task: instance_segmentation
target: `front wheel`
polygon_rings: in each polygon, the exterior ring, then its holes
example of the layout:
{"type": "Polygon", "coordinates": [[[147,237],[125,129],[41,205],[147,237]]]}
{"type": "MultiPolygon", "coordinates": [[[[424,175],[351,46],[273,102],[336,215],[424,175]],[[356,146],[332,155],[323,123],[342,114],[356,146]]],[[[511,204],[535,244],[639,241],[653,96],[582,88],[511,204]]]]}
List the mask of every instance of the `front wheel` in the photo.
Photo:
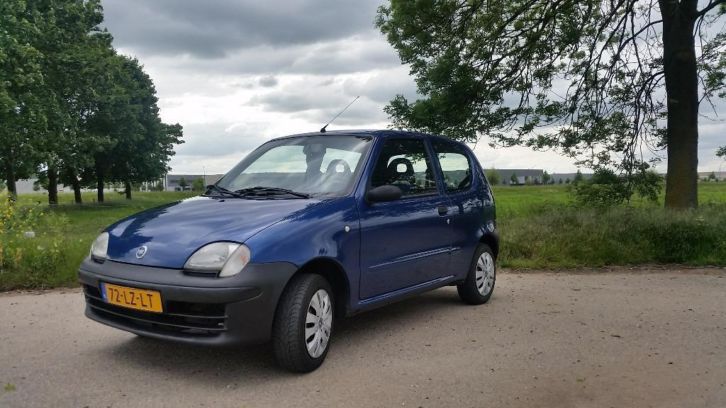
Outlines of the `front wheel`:
{"type": "Polygon", "coordinates": [[[333,323],[334,299],[330,284],[321,276],[313,274],[303,274],[293,278],[282,295],[273,326],[272,340],[274,353],[279,365],[286,369],[296,372],[310,372],[316,369],[323,363],[328,351],[333,329],[333,323]]]}
{"type": "Polygon", "coordinates": [[[477,248],[468,274],[465,280],[457,286],[458,293],[461,299],[466,303],[476,305],[486,303],[492,295],[494,288],[496,277],[496,267],[495,258],[493,252],[489,246],[485,244],[480,244],[477,248]]]}

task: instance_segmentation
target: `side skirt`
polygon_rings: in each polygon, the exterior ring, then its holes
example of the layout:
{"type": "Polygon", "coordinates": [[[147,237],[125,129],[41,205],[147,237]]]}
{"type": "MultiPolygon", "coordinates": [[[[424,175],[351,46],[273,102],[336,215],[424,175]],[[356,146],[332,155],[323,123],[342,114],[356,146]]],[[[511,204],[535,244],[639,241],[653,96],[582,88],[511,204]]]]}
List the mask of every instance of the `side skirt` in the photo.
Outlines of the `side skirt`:
{"type": "Polygon", "coordinates": [[[366,311],[374,309],[393,303],[442,287],[447,286],[456,281],[455,275],[450,275],[415,285],[362,300],[357,304],[355,309],[350,311],[347,316],[351,316],[366,311]]]}

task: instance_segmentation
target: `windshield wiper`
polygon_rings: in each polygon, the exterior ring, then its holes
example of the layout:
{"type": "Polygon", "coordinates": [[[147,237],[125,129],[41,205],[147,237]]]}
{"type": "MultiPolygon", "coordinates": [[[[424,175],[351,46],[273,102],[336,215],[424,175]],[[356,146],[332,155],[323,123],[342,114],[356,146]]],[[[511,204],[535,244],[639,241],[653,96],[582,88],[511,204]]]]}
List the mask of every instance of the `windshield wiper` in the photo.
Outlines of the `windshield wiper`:
{"type": "Polygon", "coordinates": [[[254,187],[246,188],[234,191],[234,193],[238,194],[243,197],[248,196],[266,196],[285,195],[290,195],[301,198],[310,198],[310,194],[295,191],[283,188],[271,187],[256,186],[254,187]]]}
{"type": "Polygon", "coordinates": [[[209,185],[207,186],[207,190],[204,195],[205,196],[210,196],[210,191],[215,191],[221,195],[226,195],[232,197],[239,198],[243,198],[243,195],[233,191],[231,191],[223,187],[221,187],[217,185],[209,185]]]}

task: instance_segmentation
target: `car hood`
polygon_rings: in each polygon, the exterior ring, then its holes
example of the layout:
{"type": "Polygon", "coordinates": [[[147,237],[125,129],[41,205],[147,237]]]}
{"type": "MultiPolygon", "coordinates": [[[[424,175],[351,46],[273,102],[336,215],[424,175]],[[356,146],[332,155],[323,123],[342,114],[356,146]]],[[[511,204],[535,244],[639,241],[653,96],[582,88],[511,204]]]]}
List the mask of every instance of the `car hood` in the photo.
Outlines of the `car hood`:
{"type": "Polygon", "coordinates": [[[107,230],[109,234],[108,260],[150,266],[170,268],[182,268],[189,256],[199,248],[211,242],[230,241],[242,243],[257,233],[277,222],[319,202],[315,200],[302,199],[278,200],[220,199],[207,197],[196,197],[145,211],[126,218],[110,226],[107,230]],[[146,250],[142,257],[139,248],[146,246],[146,250]]]}

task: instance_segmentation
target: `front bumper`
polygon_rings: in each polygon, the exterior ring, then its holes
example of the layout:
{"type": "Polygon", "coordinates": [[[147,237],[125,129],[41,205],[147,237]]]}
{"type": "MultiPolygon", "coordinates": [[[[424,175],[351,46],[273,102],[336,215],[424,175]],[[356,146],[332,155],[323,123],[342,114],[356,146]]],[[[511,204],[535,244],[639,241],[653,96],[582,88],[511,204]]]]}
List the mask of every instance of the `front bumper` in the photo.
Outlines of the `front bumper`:
{"type": "Polygon", "coordinates": [[[86,316],[103,324],[145,336],[194,344],[219,345],[264,343],[270,339],[275,310],[280,296],[286,284],[297,269],[295,265],[288,263],[249,264],[240,274],[227,278],[219,278],[187,275],[181,270],[127,264],[110,261],[98,263],[86,258],[79,268],[79,280],[83,286],[86,302],[86,316]],[[164,313],[145,312],[112,305],[103,300],[100,290],[101,282],[161,292],[164,313]]]}

